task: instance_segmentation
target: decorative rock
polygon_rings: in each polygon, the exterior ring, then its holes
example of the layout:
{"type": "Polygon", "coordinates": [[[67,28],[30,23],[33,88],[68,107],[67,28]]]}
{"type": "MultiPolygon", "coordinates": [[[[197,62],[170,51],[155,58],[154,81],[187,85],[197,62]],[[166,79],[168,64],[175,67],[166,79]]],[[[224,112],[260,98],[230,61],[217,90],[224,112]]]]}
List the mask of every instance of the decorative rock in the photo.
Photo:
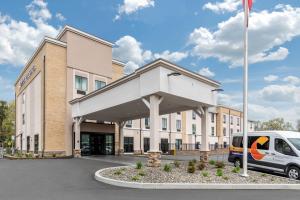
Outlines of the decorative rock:
{"type": "Polygon", "coordinates": [[[75,159],[76,158],[82,157],[81,156],[81,149],[74,149],[73,151],[75,159]]]}
{"type": "Polygon", "coordinates": [[[161,162],[160,157],[161,159],[161,153],[160,151],[154,152],[148,151],[148,161],[147,166],[150,167],[159,167],[161,166],[161,162]]]}

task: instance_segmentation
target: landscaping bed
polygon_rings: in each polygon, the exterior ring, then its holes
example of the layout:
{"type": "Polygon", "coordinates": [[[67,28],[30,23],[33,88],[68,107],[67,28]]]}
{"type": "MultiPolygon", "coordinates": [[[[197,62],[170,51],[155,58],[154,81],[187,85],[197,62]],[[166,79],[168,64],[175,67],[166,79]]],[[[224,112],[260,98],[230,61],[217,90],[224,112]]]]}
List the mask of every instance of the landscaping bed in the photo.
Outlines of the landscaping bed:
{"type": "Polygon", "coordinates": [[[187,183],[220,184],[300,184],[300,181],[296,180],[289,179],[285,177],[277,176],[260,172],[252,171],[248,170],[249,177],[245,178],[245,177],[240,176],[240,169],[232,166],[224,165],[224,163],[211,161],[210,164],[205,165],[199,161],[181,162],[175,161],[174,163],[166,164],[160,167],[156,168],[144,166],[141,162],[137,162],[136,166],[132,166],[113,168],[108,168],[101,171],[100,175],[107,178],[122,181],[144,183],[187,183]]]}

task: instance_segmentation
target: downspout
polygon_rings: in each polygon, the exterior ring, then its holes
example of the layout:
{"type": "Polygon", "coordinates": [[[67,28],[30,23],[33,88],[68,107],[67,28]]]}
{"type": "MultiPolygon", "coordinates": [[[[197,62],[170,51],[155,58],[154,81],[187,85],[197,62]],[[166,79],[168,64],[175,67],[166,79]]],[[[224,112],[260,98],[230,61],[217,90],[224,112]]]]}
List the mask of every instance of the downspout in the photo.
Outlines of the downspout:
{"type": "Polygon", "coordinates": [[[43,132],[42,139],[43,137],[42,150],[42,157],[44,157],[45,145],[45,122],[46,124],[45,118],[46,114],[45,113],[45,105],[46,99],[45,101],[46,93],[45,89],[46,89],[45,85],[46,81],[45,78],[46,80],[45,74],[46,76],[46,69],[45,60],[46,58],[44,54],[43,61],[43,112],[42,110],[43,114],[43,132]]]}
{"type": "Polygon", "coordinates": [[[229,107],[229,121],[228,119],[229,125],[229,130],[228,128],[229,136],[229,144],[230,146],[231,134],[231,123],[230,118],[231,120],[230,116],[231,110],[229,107]]]}
{"type": "Polygon", "coordinates": [[[142,130],[141,123],[142,125],[141,121],[141,117],[140,120],[140,153],[143,154],[142,151],[142,130]]]}

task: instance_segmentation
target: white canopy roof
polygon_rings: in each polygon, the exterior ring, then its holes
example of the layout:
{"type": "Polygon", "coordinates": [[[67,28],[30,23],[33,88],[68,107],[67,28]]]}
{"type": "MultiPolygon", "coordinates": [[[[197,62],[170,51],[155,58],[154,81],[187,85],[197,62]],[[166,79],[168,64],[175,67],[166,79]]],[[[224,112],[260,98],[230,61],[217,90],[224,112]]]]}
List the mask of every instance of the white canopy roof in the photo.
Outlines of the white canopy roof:
{"type": "Polygon", "coordinates": [[[149,110],[145,103],[149,98],[150,95],[156,95],[164,97],[159,107],[160,114],[165,114],[194,109],[203,106],[209,107],[216,106],[216,92],[213,91],[220,87],[220,83],[198,74],[187,70],[167,61],[162,59],[158,59],[138,69],[133,73],[107,85],[105,87],[90,93],[80,98],[71,101],[73,117],[83,117],[86,119],[117,122],[147,117],[149,116],[149,110]],[[172,75],[174,72],[178,73],[172,75]]]}

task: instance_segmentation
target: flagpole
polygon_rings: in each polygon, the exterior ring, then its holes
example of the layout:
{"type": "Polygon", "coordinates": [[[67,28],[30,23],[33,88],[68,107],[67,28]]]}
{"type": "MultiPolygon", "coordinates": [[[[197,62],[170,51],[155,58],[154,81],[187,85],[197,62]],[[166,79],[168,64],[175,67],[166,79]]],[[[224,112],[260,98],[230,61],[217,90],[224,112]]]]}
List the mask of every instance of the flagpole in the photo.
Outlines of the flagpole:
{"type": "Polygon", "coordinates": [[[248,20],[249,14],[249,9],[248,0],[245,0],[244,3],[244,65],[243,90],[243,140],[243,172],[242,176],[247,177],[248,175],[247,171],[248,155],[248,133],[247,135],[248,129],[248,26],[249,18],[248,20]]]}

